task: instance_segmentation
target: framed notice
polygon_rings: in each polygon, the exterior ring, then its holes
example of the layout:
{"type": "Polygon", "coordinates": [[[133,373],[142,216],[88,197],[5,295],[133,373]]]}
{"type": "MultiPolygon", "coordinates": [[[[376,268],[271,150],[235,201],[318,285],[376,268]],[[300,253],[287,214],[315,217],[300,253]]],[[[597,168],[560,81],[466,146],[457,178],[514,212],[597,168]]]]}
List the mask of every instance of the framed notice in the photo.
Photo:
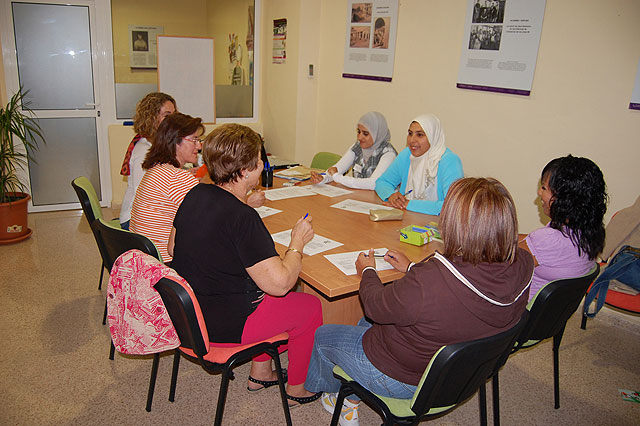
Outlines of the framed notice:
{"type": "Polygon", "coordinates": [[[157,36],[163,33],[163,26],[139,26],[129,25],[128,29],[129,33],[130,68],[142,68],[153,69],[157,68],[157,36]]]}
{"type": "Polygon", "coordinates": [[[349,0],[347,12],[347,33],[344,58],[343,77],[384,81],[391,81],[393,73],[397,25],[398,21],[398,0],[377,0],[373,1],[349,0]]]}
{"type": "Polygon", "coordinates": [[[460,60],[457,87],[460,88],[507,93],[530,96],[536,63],[545,7],[545,0],[467,0],[467,15],[463,37],[463,44],[460,60]]]}
{"type": "Polygon", "coordinates": [[[174,96],[180,112],[196,117],[201,117],[204,123],[216,123],[215,112],[214,38],[209,37],[202,38],[192,37],[166,36],[158,36],[158,90],[174,96]]]}

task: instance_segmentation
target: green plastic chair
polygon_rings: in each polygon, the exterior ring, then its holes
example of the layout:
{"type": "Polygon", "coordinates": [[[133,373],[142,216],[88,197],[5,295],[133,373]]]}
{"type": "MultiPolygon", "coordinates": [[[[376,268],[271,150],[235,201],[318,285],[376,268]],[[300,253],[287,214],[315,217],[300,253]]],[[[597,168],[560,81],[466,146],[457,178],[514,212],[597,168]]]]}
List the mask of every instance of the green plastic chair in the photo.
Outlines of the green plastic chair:
{"type": "MultiPolygon", "coordinates": [[[[98,219],[103,219],[102,211],[96,191],[90,181],[86,177],[82,176],[74,179],[71,183],[78,197],[85,216],[92,231],[102,258],[103,260],[105,257],[102,244],[92,225],[98,219]]],[[[98,288],[100,291],[105,267],[104,261],[102,262],[98,288]]],[[[107,222],[111,226],[121,228],[118,217],[107,222]]]]}
{"type": "Polygon", "coordinates": [[[417,425],[421,420],[441,416],[452,410],[479,391],[480,420],[482,425],[487,424],[486,395],[485,383],[497,368],[506,362],[509,353],[529,317],[526,311],[516,326],[504,332],[488,337],[441,347],[432,358],[425,370],[412,399],[401,399],[385,397],[372,393],[350,377],[341,367],[337,366],[333,370],[334,376],[342,382],[338,395],[331,423],[334,426],[338,424],[345,396],[355,394],[370,405],[374,406],[383,417],[384,425],[406,424],[417,425]]]}
{"type": "Polygon", "coordinates": [[[311,168],[315,168],[325,170],[334,165],[341,159],[340,155],[329,152],[318,152],[314,157],[311,163],[311,168]]]}

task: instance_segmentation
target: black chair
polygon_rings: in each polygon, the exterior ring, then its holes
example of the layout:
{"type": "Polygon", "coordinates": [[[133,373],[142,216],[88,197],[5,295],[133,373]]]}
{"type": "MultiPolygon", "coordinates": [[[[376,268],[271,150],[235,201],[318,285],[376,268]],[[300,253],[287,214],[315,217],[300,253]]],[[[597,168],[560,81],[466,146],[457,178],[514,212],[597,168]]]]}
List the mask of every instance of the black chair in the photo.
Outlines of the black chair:
{"type": "Polygon", "coordinates": [[[189,286],[167,278],[163,278],[156,283],[155,288],[160,294],[181,342],[181,346],[175,353],[169,400],[174,401],[180,354],[198,363],[209,373],[222,374],[214,425],[221,425],[228,387],[229,380],[235,378],[232,369],[259,354],[266,353],[274,360],[285,418],[287,426],[292,424],[285,389],[282,369],[279,358],[278,347],[288,342],[288,333],[282,333],[264,341],[246,345],[235,345],[231,347],[215,347],[210,344],[210,340],[198,301],[189,286]]]}
{"type": "MultiPolygon", "coordinates": [[[[161,256],[155,244],[145,236],[111,226],[101,218],[93,222],[92,227],[97,239],[102,244],[103,263],[110,273],[113,266],[118,257],[129,250],[136,249],[141,251],[161,261],[161,256]]],[[[151,411],[154,390],[159,361],[159,353],[155,353],[154,357],[150,379],[146,410],[151,411]]],[[[109,359],[113,361],[115,352],[115,347],[112,340],[110,347],[109,359]]],[[[106,299],[103,320],[104,325],[106,322],[107,310],[106,299]]]]}
{"type": "MultiPolygon", "coordinates": [[[[82,176],[74,179],[71,184],[77,195],[83,211],[90,227],[91,227],[95,220],[103,218],[102,212],[98,198],[94,188],[90,181],[86,177],[82,176]]],[[[100,275],[98,288],[100,291],[105,267],[103,249],[98,237],[92,227],[92,231],[102,258],[103,258],[100,275]]],[[[107,222],[114,227],[120,227],[119,219],[117,218],[107,222]]]]}
{"type": "MultiPolygon", "coordinates": [[[[559,400],[559,349],[567,321],[577,309],[589,286],[599,273],[600,266],[596,263],[591,271],[584,276],[567,279],[562,279],[550,282],[540,289],[533,299],[527,304],[527,309],[530,313],[529,319],[511,351],[513,353],[521,349],[531,347],[548,338],[553,337],[554,400],[554,408],[558,409],[560,405],[559,400]]],[[[493,398],[494,424],[499,425],[499,381],[497,370],[493,378],[493,398]]]]}
{"type": "Polygon", "coordinates": [[[471,397],[479,390],[480,423],[485,426],[487,422],[485,383],[499,365],[503,364],[528,318],[529,313],[525,312],[517,325],[506,331],[492,336],[470,341],[444,346],[438,350],[427,367],[412,399],[400,399],[385,397],[374,394],[352,379],[338,366],[334,367],[334,376],[342,381],[331,422],[332,426],[337,426],[345,397],[354,393],[363,400],[374,407],[383,417],[384,425],[417,425],[421,420],[439,417],[449,412],[471,397]]]}

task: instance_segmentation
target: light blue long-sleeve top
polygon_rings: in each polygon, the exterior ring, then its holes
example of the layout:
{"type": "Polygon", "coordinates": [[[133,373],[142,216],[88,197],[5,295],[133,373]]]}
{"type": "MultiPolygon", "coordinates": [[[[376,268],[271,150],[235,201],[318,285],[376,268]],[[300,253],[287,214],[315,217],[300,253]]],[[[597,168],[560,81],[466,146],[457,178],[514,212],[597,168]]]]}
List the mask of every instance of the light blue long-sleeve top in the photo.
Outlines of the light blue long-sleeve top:
{"type": "MultiPolygon", "coordinates": [[[[418,200],[410,200],[407,206],[407,210],[425,214],[435,215],[439,215],[446,195],[451,184],[456,180],[464,176],[463,172],[462,163],[459,157],[448,148],[441,158],[438,166],[437,179],[437,189],[438,201],[418,200]]],[[[379,197],[384,201],[388,199],[390,195],[396,192],[398,185],[400,185],[399,193],[404,194],[409,172],[410,164],[410,157],[411,153],[409,148],[405,148],[396,158],[386,171],[376,180],[375,190],[379,197]]]]}

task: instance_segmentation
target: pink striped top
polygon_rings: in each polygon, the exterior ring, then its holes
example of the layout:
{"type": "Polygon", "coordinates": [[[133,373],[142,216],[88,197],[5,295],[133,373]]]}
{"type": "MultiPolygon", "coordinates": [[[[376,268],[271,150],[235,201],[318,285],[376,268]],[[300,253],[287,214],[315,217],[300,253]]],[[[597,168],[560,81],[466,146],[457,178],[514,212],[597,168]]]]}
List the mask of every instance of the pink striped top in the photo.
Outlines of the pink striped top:
{"type": "Polygon", "coordinates": [[[166,163],[156,165],[146,171],[136,191],[131,212],[130,230],[145,236],[154,242],[162,256],[163,262],[170,262],[173,258],[168,254],[167,245],[174,218],[180,204],[189,190],[198,184],[198,180],[188,171],[177,168],[170,164],[166,163]]]}

